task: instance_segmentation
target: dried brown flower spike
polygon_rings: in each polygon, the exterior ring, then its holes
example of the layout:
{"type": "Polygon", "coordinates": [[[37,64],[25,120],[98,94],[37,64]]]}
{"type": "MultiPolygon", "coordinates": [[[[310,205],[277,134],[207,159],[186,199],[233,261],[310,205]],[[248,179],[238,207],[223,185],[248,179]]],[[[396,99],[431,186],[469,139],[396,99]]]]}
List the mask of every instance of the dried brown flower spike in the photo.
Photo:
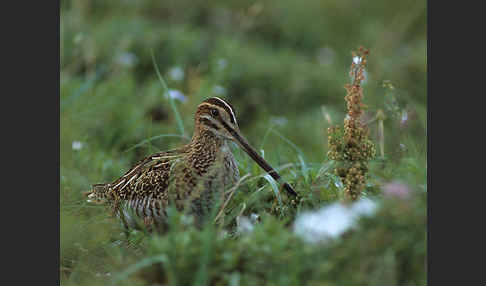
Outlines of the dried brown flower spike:
{"type": "Polygon", "coordinates": [[[328,142],[329,146],[328,157],[339,164],[335,170],[337,176],[339,175],[345,186],[345,197],[351,200],[356,200],[366,185],[366,175],[368,171],[368,161],[374,157],[376,152],[375,146],[368,138],[369,129],[361,122],[360,117],[363,112],[363,92],[361,84],[364,79],[364,70],[367,63],[368,50],[360,47],[357,53],[353,52],[353,61],[351,65],[350,74],[352,82],[345,85],[346,95],[344,98],[347,104],[347,115],[344,121],[344,130],[337,126],[328,127],[328,142]]]}

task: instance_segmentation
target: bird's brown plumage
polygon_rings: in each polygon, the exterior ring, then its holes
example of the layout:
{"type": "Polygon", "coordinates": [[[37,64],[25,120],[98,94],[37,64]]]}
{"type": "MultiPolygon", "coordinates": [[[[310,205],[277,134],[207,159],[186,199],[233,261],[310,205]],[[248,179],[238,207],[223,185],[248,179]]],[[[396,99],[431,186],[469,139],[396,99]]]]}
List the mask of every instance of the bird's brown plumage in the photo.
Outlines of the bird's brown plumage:
{"type": "Polygon", "coordinates": [[[151,224],[160,225],[165,225],[166,209],[169,203],[174,203],[178,209],[184,209],[196,215],[196,219],[202,218],[213,206],[215,201],[224,196],[224,190],[235,183],[239,177],[237,164],[228,146],[228,140],[237,141],[251,157],[255,160],[275,178],[280,179],[279,175],[252,149],[240,134],[233,107],[227,102],[219,98],[214,97],[201,102],[195,114],[195,130],[191,141],[182,147],[172,150],[153,154],[141,160],[131,168],[121,177],[110,183],[93,185],[92,189],[88,194],[89,200],[101,202],[110,204],[116,215],[122,220],[126,227],[136,227],[136,216],[151,224]]]}

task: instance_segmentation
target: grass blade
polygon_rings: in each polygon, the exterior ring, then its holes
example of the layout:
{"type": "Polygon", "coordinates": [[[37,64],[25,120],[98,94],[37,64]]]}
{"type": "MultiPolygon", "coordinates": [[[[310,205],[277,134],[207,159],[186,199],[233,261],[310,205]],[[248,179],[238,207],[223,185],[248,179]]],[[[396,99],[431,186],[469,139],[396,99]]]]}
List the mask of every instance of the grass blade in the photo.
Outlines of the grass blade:
{"type": "Polygon", "coordinates": [[[98,69],[94,75],[90,77],[87,81],[83,83],[79,89],[67,98],[65,99],[61,99],[61,105],[60,103],[61,111],[61,112],[68,106],[73,104],[75,101],[92,88],[94,87],[94,86],[101,78],[106,72],[106,68],[102,67],[98,69]]]}
{"type": "Polygon", "coordinates": [[[299,153],[298,158],[301,163],[301,167],[302,173],[304,177],[305,182],[307,183],[308,181],[308,172],[309,174],[308,168],[302,156],[299,153]]]}
{"type": "Polygon", "coordinates": [[[134,149],[150,142],[157,139],[167,137],[176,137],[181,138],[188,139],[187,137],[183,135],[173,134],[161,134],[163,135],[159,135],[151,137],[142,141],[127,149],[122,152],[123,153],[129,152],[130,151],[134,149]]]}
{"type": "Polygon", "coordinates": [[[171,97],[169,93],[169,89],[165,81],[161,75],[155,60],[155,58],[152,48],[151,51],[152,61],[157,74],[158,78],[162,85],[168,97],[170,104],[175,116],[178,126],[178,128],[182,136],[185,136],[185,131],[182,119],[173,98],[171,97]]]}
{"type": "Polygon", "coordinates": [[[282,199],[281,199],[278,186],[275,180],[268,174],[264,175],[264,177],[268,182],[269,182],[272,189],[274,193],[278,200],[280,206],[282,206],[282,199]]]}
{"type": "Polygon", "coordinates": [[[114,277],[115,278],[111,281],[111,285],[117,285],[119,282],[124,280],[128,278],[129,276],[143,268],[159,262],[168,263],[168,258],[166,254],[146,258],[132,265],[125,270],[121,273],[114,277]]]}
{"type": "Polygon", "coordinates": [[[301,149],[296,146],[298,145],[296,145],[280,133],[277,131],[273,129],[270,130],[270,131],[279,137],[292,147],[295,150],[303,157],[305,157],[304,154],[301,149]]]}

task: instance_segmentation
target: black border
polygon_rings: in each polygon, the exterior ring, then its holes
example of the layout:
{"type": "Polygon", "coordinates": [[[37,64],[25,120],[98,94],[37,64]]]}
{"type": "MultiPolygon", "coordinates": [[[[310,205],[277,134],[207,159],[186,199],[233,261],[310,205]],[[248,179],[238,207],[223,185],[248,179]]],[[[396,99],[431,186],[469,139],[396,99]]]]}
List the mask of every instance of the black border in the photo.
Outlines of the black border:
{"type": "MultiPolygon", "coordinates": [[[[4,113],[3,124],[4,128],[3,141],[10,145],[3,149],[3,153],[11,158],[3,163],[8,165],[2,178],[9,186],[3,190],[4,222],[4,248],[14,255],[4,258],[7,264],[6,276],[12,275],[13,284],[38,284],[59,285],[60,249],[60,132],[60,0],[53,1],[9,2],[3,6],[3,23],[2,47],[4,59],[2,89],[4,113]]],[[[4,277],[4,281],[8,284],[8,277],[4,277]]]]}

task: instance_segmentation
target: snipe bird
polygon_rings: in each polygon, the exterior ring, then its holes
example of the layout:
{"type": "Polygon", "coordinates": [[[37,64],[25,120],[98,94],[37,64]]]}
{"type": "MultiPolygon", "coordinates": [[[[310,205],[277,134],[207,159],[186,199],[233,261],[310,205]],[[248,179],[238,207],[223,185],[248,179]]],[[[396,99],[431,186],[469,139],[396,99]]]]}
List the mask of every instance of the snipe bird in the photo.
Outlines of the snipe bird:
{"type": "Polygon", "coordinates": [[[197,221],[209,211],[218,198],[224,198],[224,191],[239,180],[239,171],[233,155],[228,145],[228,141],[234,141],[262,168],[278,182],[283,183],[282,187],[293,196],[298,195],[287,182],[283,182],[278,173],[251,147],[246,139],[241,134],[235,115],[235,110],[229,102],[217,97],[213,97],[204,101],[199,105],[195,114],[195,126],[193,136],[189,143],[177,149],[153,154],[141,160],[131,168],[122,176],[111,183],[95,184],[87,194],[90,202],[106,203],[112,206],[115,213],[122,221],[126,228],[137,227],[135,216],[139,217],[147,225],[163,226],[166,222],[166,207],[173,202],[178,209],[189,207],[189,213],[194,214],[197,221]]]}

